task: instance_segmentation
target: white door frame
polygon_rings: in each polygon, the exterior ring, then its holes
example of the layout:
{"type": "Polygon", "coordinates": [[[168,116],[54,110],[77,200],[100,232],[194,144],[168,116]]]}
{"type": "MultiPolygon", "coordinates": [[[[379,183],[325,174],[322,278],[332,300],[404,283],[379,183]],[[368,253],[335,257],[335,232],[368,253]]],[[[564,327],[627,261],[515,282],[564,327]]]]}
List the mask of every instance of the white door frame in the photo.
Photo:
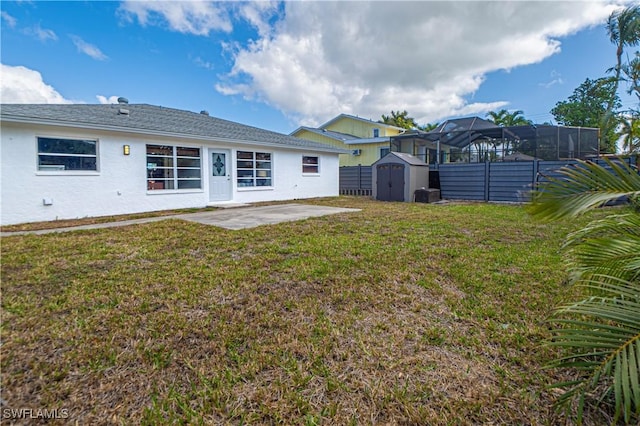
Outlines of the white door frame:
{"type": "Polygon", "coordinates": [[[209,201],[213,202],[228,201],[232,199],[232,166],[231,151],[227,149],[209,148],[207,152],[209,193],[209,201]],[[214,154],[223,154],[222,158],[217,158],[216,161],[221,160],[224,170],[221,170],[219,163],[217,168],[214,164],[214,154]]]}

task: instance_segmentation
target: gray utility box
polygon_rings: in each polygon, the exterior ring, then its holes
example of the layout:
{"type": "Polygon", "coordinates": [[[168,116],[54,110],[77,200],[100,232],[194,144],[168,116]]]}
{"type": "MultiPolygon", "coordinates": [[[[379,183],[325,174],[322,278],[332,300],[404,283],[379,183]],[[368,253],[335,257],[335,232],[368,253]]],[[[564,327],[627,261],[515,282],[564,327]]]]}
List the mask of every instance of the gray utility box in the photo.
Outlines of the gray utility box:
{"type": "Polygon", "coordinates": [[[384,157],[378,160],[372,164],[372,192],[375,199],[383,201],[394,201],[413,202],[415,191],[419,189],[429,188],[429,165],[423,161],[409,154],[396,152],[391,152],[384,157]]]}
{"type": "Polygon", "coordinates": [[[433,203],[439,201],[441,197],[439,189],[431,188],[423,188],[415,191],[414,196],[414,201],[422,203],[433,203]]]}

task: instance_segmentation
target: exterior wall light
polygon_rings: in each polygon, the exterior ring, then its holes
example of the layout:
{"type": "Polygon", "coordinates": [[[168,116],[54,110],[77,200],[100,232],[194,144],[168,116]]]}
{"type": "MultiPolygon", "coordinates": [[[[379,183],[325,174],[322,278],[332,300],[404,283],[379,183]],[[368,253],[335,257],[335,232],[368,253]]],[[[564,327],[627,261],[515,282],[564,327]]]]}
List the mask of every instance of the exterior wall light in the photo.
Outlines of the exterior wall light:
{"type": "Polygon", "coordinates": [[[130,155],[130,145],[124,145],[123,148],[123,154],[126,155],[130,155]]]}

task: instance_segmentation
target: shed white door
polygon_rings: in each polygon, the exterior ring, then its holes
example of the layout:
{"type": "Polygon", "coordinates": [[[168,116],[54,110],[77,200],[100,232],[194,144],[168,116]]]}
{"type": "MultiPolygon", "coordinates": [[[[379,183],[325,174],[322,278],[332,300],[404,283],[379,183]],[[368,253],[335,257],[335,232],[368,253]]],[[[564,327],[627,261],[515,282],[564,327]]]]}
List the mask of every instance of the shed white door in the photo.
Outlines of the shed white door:
{"type": "Polygon", "coordinates": [[[226,201],[231,199],[232,185],[231,176],[230,153],[228,150],[209,149],[209,183],[210,201],[226,201]]]}

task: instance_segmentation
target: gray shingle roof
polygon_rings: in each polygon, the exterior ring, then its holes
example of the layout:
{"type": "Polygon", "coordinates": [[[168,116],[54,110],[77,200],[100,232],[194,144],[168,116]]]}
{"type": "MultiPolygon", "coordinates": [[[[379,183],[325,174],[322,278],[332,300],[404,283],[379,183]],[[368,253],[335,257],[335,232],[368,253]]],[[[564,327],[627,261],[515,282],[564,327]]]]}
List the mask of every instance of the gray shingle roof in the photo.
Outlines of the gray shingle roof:
{"type": "Polygon", "coordinates": [[[383,158],[390,156],[394,156],[402,160],[410,165],[423,166],[429,166],[424,161],[418,158],[407,153],[397,152],[388,152],[388,155],[380,159],[372,164],[378,164],[383,158]]]}
{"type": "Polygon", "coordinates": [[[401,130],[405,130],[403,128],[375,121],[356,116],[350,114],[342,113],[320,126],[320,128],[324,128],[328,126],[342,118],[350,118],[350,119],[368,123],[369,124],[374,124],[379,127],[390,128],[401,130]]]}
{"type": "Polygon", "coordinates": [[[91,128],[118,131],[133,131],[137,133],[161,133],[191,137],[254,144],[263,144],[338,153],[346,153],[351,151],[336,148],[329,145],[310,141],[222,119],[199,113],[145,104],[115,104],[111,105],[95,104],[1,104],[0,116],[3,121],[12,121],[62,125],[73,127],[91,128]],[[123,114],[121,110],[127,110],[129,114],[123,114]]]}

